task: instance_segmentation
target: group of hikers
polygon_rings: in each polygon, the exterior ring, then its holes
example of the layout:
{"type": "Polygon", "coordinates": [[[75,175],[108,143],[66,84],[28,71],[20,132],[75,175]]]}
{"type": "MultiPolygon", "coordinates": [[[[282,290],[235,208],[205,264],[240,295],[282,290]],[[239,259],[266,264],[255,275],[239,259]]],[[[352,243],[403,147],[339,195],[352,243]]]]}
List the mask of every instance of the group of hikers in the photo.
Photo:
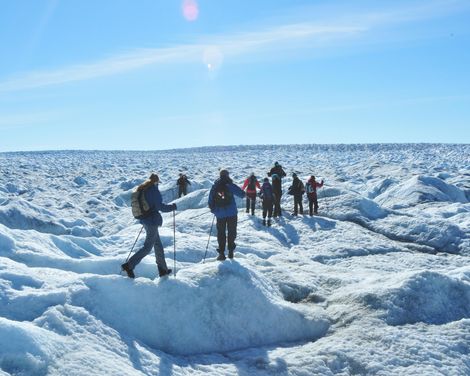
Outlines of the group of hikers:
{"type": "MultiPolygon", "coordinates": [[[[242,187],[236,186],[229,175],[229,171],[225,169],[219,170],[219,177],[213,184],[209,194],[208,205],[216,220],[218,246],[217,250],[218,254],[217,260],[222,261],[226,259],[226,248],[228,258],[233,259],[236,246],[238,211],[235,196],[246,199],[246,213],[255,214],[256,198],[260,197],[262,201],[262,209],[263,225],[271,226],[271,219],[282,216],[281,202],[282,190],[282,178],[286,177],[286,173],[277,161],[260,184],[254,172],[245,180],[242,187]]],[[[146,232],[146,238],[142,248],[131,257],[121,266],[130,278],[135,278],[134,269],[139,262],[154,249],[160,278],[172,273],[172,270],[168,268],[165,260],[163,246],[157,229],[162,225],[162,217],[160,212],[167,212],[176,211],[177,207],[175,203],[168,205],[163,203],[161,194],[158,188],[159,178],[157,174],[152,174],[149,179],[139,186],[135,191],[138,215],[133,215],[140,220],[146,232]]],[[[292,176],[293,180],[287,194],[294,196],[294,210],[293,215],[303,214],[302,196],[307,193],[310,216],[318,213],[318,206],[317,189],[323,187],[324,181],[318,183],[312,174],[305,185],[294,172],[292,176]]],[[[177,181],[178,193],[179,197],[187,194],[187,187],[191,184],[185,175],[181,173],[177,181]]]]}

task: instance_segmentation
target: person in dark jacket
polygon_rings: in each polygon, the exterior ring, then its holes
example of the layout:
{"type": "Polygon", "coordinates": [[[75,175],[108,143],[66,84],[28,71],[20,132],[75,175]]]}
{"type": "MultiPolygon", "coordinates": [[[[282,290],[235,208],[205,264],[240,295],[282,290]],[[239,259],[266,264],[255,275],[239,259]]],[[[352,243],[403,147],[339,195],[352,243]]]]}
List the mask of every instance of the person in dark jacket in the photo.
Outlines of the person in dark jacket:
{"type": "Polygon", "coordinates": [[[272,182],[273,196],[274,194],[273,200],[274,208],[273,213],[273,217],[276,218],[282,216],[281,202],[282,190],[282,183],[280,177],[276,174],[272,174],[272,182]]]}
{"type": "Polygon", "coordinates": [[[180,173],[176,183],[178,188],[178,198],[187,194],[187,189],[188,185],[191,185],[190,181],[187,178],[187,176],[181,173],[180,173]]]}
{"type": "Polygon", "coordinates": [[[286,174],[281,165],[276,161],[274,164],[274,168],[273,166],[267,175],[271,178],[273,174],[276,174],[282,182],[282,178],[286,176],[286,174]]]}
{"type": "Polygon", "coordinates": [[[323,180],[319,183],[315,181],[315,176],[312,175],[308,181],[307,180],[306,187],[307,197],[309,201],[309,215],[311,216],[314,214],[318,214],[317,188],[319,188],[323,187],[324,182],[323,180]]]}
{"type": "Polygon", "coordinates": [[[255,213],[256,197],[257,193],[256,189],[260,189],[261,188],[259,182],[256,177],[253,171],[248,178],[245,181],[242,187],[242,191],[246,189],[246,213],[249,213],[251,208],[251,214],[254,215],[255,213]]]}
{"type": "Polygon", "coordinates": [[[303,214],[303,210],[302,197],[305,192],[304,184],[302,182],[298,177],[296,173],[293,173],[292,178],[293,176],[293,181],[291,186],[289,188],[289,194],[293,195],[294,199],[294,210],[293,215],[297,217],[298,213],[303,214]]]}
{"type": "Polygon", "coordinates": [[[262,200],[262,212],[263,220],[262,224],[266,226],[266,216],[268,216],[267,226],[271,226],[271,220],[273,213],[274,194],[272,185],[269,183],[269,179],[265,178],[261,187],[260,192],[260,196],[262,200]]]}
{"type": "Polygon", "coordinates": [[[217,218],[217,229],[218,251],[219,255],[216,260],[222,261],[226,259],[225,254],[226,242],[228,250],[228,257],[233,259],[236,246],[235,241],[237,233],[237,217],[238,211],[235,200],[234,195],[243,198],[245,197],[245,193],[241,188],[234,184],[227,170],[223,169],[219,173],[220,177],[214,183],[209,194],[208,204],[211,211],[217,218]]]}
{"type": "Polygon", "coordinates": [[[162,197],[158,188],[159,178],[157,174],[152,174],[149,179],[136,189],[143,190],[145,198],[149,206],[150,214],[139,221],[144,226],[146,233],[146,238],[143,247],[138,251],[125,263],[121,265],[122,269],[127,273],[128,277],[135,278],[134,269],[140,262],[143,258],[151,252],[152,248],[154,248],[159,275],[161,277],[170,274],[172,270],[167,267],[165,259],[163,246],[160,238],[158,229],[162,224],[163,220],[159,211],[166,212],[176,211],[176,204],[167,205],[162,202],[162,197]]]}

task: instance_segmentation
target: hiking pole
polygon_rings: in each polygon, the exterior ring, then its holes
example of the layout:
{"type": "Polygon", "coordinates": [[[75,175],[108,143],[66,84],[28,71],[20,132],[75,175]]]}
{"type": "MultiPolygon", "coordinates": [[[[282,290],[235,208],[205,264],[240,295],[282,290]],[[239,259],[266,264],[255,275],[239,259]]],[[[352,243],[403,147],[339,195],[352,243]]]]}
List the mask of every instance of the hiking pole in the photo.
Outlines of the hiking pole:
{"type": "Polygon", "coordinates": [[[214,214],[210,230],[208,241],[207,243],[204,257],[203,262],[204,263],[205,261],[208,248],[211,235],[213,226],[215,220],[215,216],[214,214]]]}
{"type": "Polygon", "coordinates": [[[173,220],[174,244],[174,276],[176,279],[176,225],[175,214],[175,210],[173,210],[173,220]]]}
{"type": "Polygon", "coordinates": [[[144,227],[145,226],[142,226],[138,235],[132,247],[130,252],[129,253],[129,254],[126,259],[126,263],[127,263],[134,248],[137,242],[144,227]]]}

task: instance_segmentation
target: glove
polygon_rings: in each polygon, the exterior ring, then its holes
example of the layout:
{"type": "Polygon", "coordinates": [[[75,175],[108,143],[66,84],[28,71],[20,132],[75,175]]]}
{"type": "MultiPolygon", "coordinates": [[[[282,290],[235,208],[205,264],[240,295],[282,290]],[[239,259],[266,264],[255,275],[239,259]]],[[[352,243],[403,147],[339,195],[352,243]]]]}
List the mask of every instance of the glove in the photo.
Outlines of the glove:
{"type": "Polygon", "coordinates": [[[177,209],[177,207],[175,203],[172,204],[173,208],[173,211],[176,211],[177,209]]]}

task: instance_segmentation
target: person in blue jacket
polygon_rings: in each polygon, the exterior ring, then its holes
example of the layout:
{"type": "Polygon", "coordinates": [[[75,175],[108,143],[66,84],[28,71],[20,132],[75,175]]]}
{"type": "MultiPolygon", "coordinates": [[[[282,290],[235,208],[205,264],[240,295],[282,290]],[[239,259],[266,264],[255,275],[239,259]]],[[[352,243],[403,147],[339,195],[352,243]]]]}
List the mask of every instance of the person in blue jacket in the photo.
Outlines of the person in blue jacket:
{"type": "Polygon", "coordinates": [[[237,217],[238,211],[235,200],[234,195],[243,198],[245,197],[245,193],[241,188],[234,184],[227,170],[223,169],[219,172],[220,177],[214,183],[210,191],[208,202],[209,207],[211,211],[217,218],[217,229],[218,251],[219,255],[216,260],[222,261],[226,259],[225,254],[226,242],[228,250],[228,256],[231,260],[234,255],[234,251],[236,247],[235,241],[237,233],[237,217]]]}
{"type": "Polygon", "coordinates": [[[154,248],[159,275],[161,277],[170,274],[172,270],[168,268],[165,259],[163,246],[160,238],[158,229],[162,224],[163,220],[159,211],[166,212],[176,211],[176,204],[167,205],[162,202],[162,197],[158,188],[159,178],[157,174],[151,174],[150,178],[136,189],[140,190],[144,190],[144,195],[149,207],[149,214],[144,218],[139,220],[146,230],[146,238],[143,247],[138,251],[125,263],[121,265],[122,269],[127,273],[128,277],[135,278],[134,269],[140,262],[143,258],[151,252],[152,248],[154,248]]]}

